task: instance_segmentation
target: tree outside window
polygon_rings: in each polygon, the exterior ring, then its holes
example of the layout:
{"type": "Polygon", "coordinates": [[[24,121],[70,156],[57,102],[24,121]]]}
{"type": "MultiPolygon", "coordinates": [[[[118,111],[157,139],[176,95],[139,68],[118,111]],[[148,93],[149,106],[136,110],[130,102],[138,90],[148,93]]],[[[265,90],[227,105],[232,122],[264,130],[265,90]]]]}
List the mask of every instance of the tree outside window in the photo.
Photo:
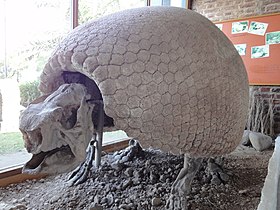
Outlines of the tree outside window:
{"type": "MultiPolygon", "coordinates": [[[[44,0],[30,0],[26,1],[18,0],[0,0],[0,88],[2,105],[0,108],[1,125],[0,130],[0,169],[15,164],[20,164],[26,161],[29,157],[26,153],[23,147],[23,142],[21,135],[18,131],[18,119],[19,113],[26,105],[40,94],[36,89],[39,80],[39,76],[52,52],[56,46],[71,29],[71,1],[59,0],[54,1],[44,0]],[[17,159],[20,162],[11,163],[6,160],[17,159]],[[17,153],[15,157],[14,153],[17,153]]],[[[130,8],[146,6],[146,0],[94,0],[78,0],[79,10],[79,24],[111,13],[130,8]]]]}

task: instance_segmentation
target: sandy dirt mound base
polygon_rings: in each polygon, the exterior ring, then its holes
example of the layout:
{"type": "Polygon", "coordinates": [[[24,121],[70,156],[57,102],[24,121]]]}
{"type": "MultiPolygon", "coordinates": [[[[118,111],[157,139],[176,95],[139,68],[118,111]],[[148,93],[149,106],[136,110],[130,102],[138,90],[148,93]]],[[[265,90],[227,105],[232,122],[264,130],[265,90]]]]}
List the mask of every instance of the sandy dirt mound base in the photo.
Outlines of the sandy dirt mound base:
{"type": "MultiPolygon", "coordinates": [[[[169,196],[170,188],[181,168],[183,164],[183,156],[176,156],[153,150],[146,150],[130,161],[123,164],[112,164],[112,160],[109,155],[104,156],[101,169],[93,169],[88,180],[84,183],[78,186],[69,186],[66,182],[68,174],[66,174],[39,180],[34,180],[0,189],[0,208],[6,205],[5,210],[13,207],[16,209],[89,209],[96,204],[101,206],[105,209],[149,209],[160,210],[165,209],[165,203],[169,196]]],[[[228,181],[217,185],[209,183],[210,177],[201,169],[193,182],[191,193],[188,197],[189,204],[189,209],[197,209],[201,210],[218,209],[237,210],[235,209],[251,210],[256,209],[260,199],[261,191],[267,172],[267,165],[273,151],[272,149],[262,152],[257,152],[251,148],[239,147],[239,149],[224,158],[224,164],[223,169],[229,176],[228,181]]]]}

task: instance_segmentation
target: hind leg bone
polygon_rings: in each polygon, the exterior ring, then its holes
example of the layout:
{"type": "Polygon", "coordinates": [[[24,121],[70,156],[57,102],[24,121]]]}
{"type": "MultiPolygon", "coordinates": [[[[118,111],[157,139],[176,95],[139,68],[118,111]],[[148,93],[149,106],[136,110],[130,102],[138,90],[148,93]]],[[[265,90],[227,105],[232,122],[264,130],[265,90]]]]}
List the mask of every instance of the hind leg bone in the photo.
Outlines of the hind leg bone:
{"type": "Polygon", "coordinates": [[[166,208],[169,209],[177,210],[181,209],[185,209],[187,208],[186,197],[190,192],[191,186],[192,181],[198,170],[199,169],[202,162],[203,158],[191,158],[185,154],[184,159],[184,165],[172,186],[171,190],[171,194],[169,200],[167,201],[166,208]]]}

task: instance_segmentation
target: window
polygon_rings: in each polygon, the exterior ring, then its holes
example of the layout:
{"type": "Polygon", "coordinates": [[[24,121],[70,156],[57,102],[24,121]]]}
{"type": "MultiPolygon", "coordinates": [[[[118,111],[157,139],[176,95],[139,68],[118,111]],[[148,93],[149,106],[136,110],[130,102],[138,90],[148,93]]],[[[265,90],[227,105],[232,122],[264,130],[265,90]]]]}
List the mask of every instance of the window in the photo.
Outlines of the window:
{"type": "Polygon", "coordinates": [[[31,0],[27,1],[15,0],[0,0],[0,90],[1,94],[0,107],[1,114],[0,125],[0,169],[15,165],[24,163],[31,156],[24,149],[22,137],[18,129],[18,120],[20,111],[35,97],[40,93],[32,90],[36,90],[38,83],[39,76],[53,49],[66,33],[71,30],[70,9],[70,1],[60,0],[53,1],[41,0],[31,0]],[[19,86],[26,90],[22,93],[24,97],[20,98],[20,91],[19,86]]]}
{"type": "Polygon", "coordinates": [[[95,1],[89,0],[79,0],[79,24],[81,24],[91,19],[93,19],[106,15],[126,9],[140,7],[146,6],[146,0],[129,0],[131,1],[123,0],[93,0],[95,1]]]}
{"type": "Polygon", "coordinates": [[[181,7],[186,8],[186,0],[151,0],[150,3],[151,6],[168,6],[181,7]]]}
{"type": "MultiPolygon", "coordinates": [[[[73,16],[71,21],[72,11],[78,11],[78,23],[81,24],[91,19],[97,18],[107,14],[130,8],[146,6],[147,0],[97,0],[93,1],[87,0],[73,0],[69,1],[61,0],[52,1],[44,0],[31,0],[27,1],[15,0],[0,0],[0,170],[9,167],[25,163],[31,157],[24,148],[22,137],[18,129],[18,119],[20,111],[30,102],[40,94],[36,89],[42,69],[59,41],[71,30],[73,22],[77,16],[73,16]],[[74,2],[78,2],[78,10],[75,6],[74,2]],[[20,92],[20,88],[25,90],[20,92]]],[[[103,138],[113,140],[125,138],[127,134],[120,132],[106,133],[103,138]]]]}

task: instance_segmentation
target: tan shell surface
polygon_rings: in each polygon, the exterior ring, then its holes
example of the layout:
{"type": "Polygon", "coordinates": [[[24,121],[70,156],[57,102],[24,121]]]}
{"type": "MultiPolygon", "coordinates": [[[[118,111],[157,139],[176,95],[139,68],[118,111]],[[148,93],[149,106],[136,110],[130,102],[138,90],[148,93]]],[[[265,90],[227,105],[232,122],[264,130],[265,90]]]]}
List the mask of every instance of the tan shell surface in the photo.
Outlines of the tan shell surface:
{"type": "Polygon", "coordinates": [[[172,7],[145,7],[121,12],[110,15],[78,27],[62,41],[46,65],[41,77],[40,91],[47,93],[54,91],[63,81],[61,75],[62,71],[74,71],[83,73],[95,81],[101,91],[104,101],[106,114],[114,119],[116,128],[124,130],[131,136],[136,137],[145,148],[150,146],[175,153],[186,153],[193,156],[212,156],[230,153],[239,144],[243,131],[247,112],[248,96],[248,84],[247,75],[242,61],[234,47],[221,31],[207,19],[197,13],[184,9],[172,7]]]}

